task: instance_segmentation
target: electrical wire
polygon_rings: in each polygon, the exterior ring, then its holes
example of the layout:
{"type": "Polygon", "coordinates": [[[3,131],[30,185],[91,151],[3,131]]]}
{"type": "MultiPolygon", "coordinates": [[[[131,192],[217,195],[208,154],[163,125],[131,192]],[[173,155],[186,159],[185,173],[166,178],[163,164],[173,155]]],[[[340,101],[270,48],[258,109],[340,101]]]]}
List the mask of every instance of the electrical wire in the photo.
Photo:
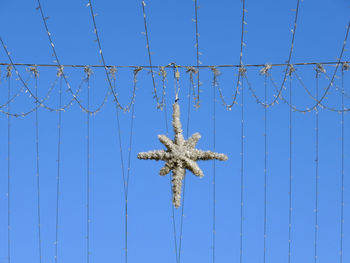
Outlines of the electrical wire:
{"type": "MultiPolygon", "coordinates": [[[[319,110],[318,106],[316,106],[315,111],[315,210],[314,208],[315,214],[315,223],[314,244],[314,262],[316,263],[318,259],[318,208],[319,186],[319,110]]],[[[319,93],[318,81],[319,79],[319,72],[317,68],[316,70],[316,98],[318,101],[319,93]]]]}
{"type": "Polygon", "coordinates": [[[240,263],[244,262],[243,261],[243,233],[244,209],[243,211],[244,205],[244,140],[245,136],[244,129],[244,118],[245,114],[244,109],[245,105],[244,104],[244,84],[245,83],[241,82],[241,142],[240,149],[241,147],[240,158],[240,263]]]}
{"type": "Polygon", "coordinates": [[[197,77],[197,95],[195,98],[196,103],[196,107],[199,107],[200,95],[200,87],[201,81],[200,83],[199,65],[201,64],[199,58],[199,41],[198,22],[198,5],[197,0],[194,0],[195,21],[195,38],[196,44],[195,42],[196,52],[196,59],[197,77]]]}
{"type": "MultiPolygon", "coordinates": [[[[8,118],[7,125],[8,135],[7,142],[8,140],[7,151],[7,156],[8,154],[7,162],[8,160],[7,167],[7,199],[8,203],[7,204],[8,211],[7,220],[8,225],[7,234],[7,244],[8,248],[7,253],[8,263],[12,262],[11,261],[11,158],[10,160],[11,154],[11,115],[7,115],[7,120],[8,118]]],[[[12,72],[11,74],[12,66],[9,65],[7,68],[8,93],[8,99],[10,98],[11,94],[11,80],[12,72]]],[[[11,112],[11,105],[9,104],[8,103],[7,107],[8,112],[11,112]]]]}
{"type": "MultiPolygon", "coordinates": [[[[37,207],[38,239],[38,247],[39,263],[43,262],[42,261],[42,251],[41,230],[41,209],[40,202],[41,204],[40,189],[40,171],[39,150],[39,120],[38,111],[35,111],[35,131],[36,153],[36,175],[37,197],[37,207]]],[[[34,67],[30,69],[34,75],[35,85],[35,92],[36,98],[38,95],[38,73],[37,69],[34,67]]]]}
{"type": "MultiPolygon", "coordinates": [[[[293,108],[289,107],[289,199],[288,220],[288,263],[291,263],[291,255],[292,235],[292,199],[293,195],[292,190],[293,190],[292,185],[292,163],[293,165],[292,158],[293,150],[292,146],[293,136],[293,130],[292,126],[293,120],[293,114],[292,109],[293,108]]],[[[289,99],[291,105],[293,100],[292,85],[292,72],[290,72],[289,77],[290,80],[289,99]]]]}
{"type": "MultiPolygon", "coordinates": [[[[267,112],[267,108],[265,105],[264,110],[264,225],[264,233],[263,237],[264,243],[263,248],[264,246],[263,257],[263,262],[265,263],[266,261],[266,255],[267,235],[267,116],[268,118],[267,112]]],[[[268,74],[265,74],[264,83],[264,91],[265,95],[264,96],[265,103],[266,105],[267,97],[267,80],[268,74]]]]}
{"type": "MultiPolygon", "coordinates": [[[[125,174],[124,160],[123,155],[123,151],[121,133],[121,128],[119,116],[119,110],[120,108],[116,102],[116,112],[117,126],[119,143],[121,163],[121,172],[123,181],[124,191],[124,197],[125,203],[124,208],[125,222],[124,226],[125,232],[124,240],[125,250],[125,259],[124,257],[125,263],[129,262],[128,261],[128,196],[129,182],[131,167],[131,159],[132,143],[133,131],[135,115],[134,102],[131,106],[131,117],[129,137],[129,142],[127,166],[127,174],[125,174]]],[[[133,88],[136,92],[137,80],[137,76],[138,72],[142,70],[142,68],[138,68],[134,70],[133,88]]],[[[113,86],[116,87],[115,77],[113,77],[113,86]]],[[[136,93],[135,96],[136,98],[136,93]]]]}
{"type": "MultiPolygon", "coordinates": [[[[343,247],[344,227],[344,182],[345,176],[344,172],[345,146],[344,142],[345,140],[345,124],[344,111],[343,111],[342,110],[341,117],[341,190],[340,219],[340,259],[339,257],[340,263],[344,262],[343,261],[343,247]]],[[[341,88],[342,92],[341,101],[342,109],[344,110],[344,92],[345,92],[344,87],[344,67],[342,67],[341,78],[341,88]]]]}
{"type": "MultiPolygon", "coordinates": [[[[86,210],[86,218],[87,222],[86,227],[86,257],[87,263],[91,262],[90,261],[90,114],[88,113],[86,117],[87,118],[86,133],[87,153],[86,166],[87,164],[86,185],[86,195],[87,193],[86,199],[87,203],[86,210]]],[[[87,109],[89,112],[90,108],[90,76],[91,72],[89,68],[85,68],[85,71],[87,75],[87,109]]]]}
{"type": "Polygon", "coordinates": [[[165,101],[165,97],[163,96],[160,102],[157,92],[156,85],[154,75],[152,63],[152,59],[151,54],[149,40],[149,35],[148,31],[146,13],[145,8],[146,4],[144,0],[141,1],[142,5],[142,7],[144,26],[147,52],[148,56],[149,66],[151,73],[153,89],[154,98],[156,99],[157,107],[157,108],[161,109],[164,107],[165,101]]]}
{"type": "MultiPolygon", "coordinates": [[[[55,240],[55,263],[59,262],[58,261],[58,247],[59,227],[59,207],[60,187],[61,167],[61,136],[62,116],[62,111],[58,111],[58,131],[57,152],[57,167],[56,188],[56,216],[55,221],[56,219],[55,240]]],[[[60,77],[59,98],[59,108],[61,108],[62,102],[62,77],[59,70],[58,75],[60,77]]]]}

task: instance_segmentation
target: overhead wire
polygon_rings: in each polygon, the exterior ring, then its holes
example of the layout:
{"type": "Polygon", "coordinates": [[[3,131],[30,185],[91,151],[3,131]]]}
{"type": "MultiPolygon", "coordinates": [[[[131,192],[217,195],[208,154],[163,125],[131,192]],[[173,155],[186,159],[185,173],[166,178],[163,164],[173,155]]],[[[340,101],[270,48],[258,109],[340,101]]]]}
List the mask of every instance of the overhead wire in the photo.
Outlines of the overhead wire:
{"type": "MultiPolygon", "coordinates": [[[[116,102],[116,111],[117,127],[118,133],[119,145],[121,164],[121,172],[123,181],[124,197],[124,217],[125,215],[124,229],[125,233],[124,238],[124,244],[125,248],[124,249],[125,255],[124,259],[125,263],[129,262],[128,261],[128,196],[129,182],[131,167],[131,159],[132,143],[133,131],[135,115],[134,106],[134,102],[131,106],[131,117],[129,137],[128,157],[127,164],[127,172],[125,175],[125,169],[122,144],[121,129],[119,114],[120,108],[116,102]]],[[[141,68],[134,69],[133,89],[136,91],[137,81],[137,74],[143,69],[141,68]]],[[[113,86],[116,86],[116,79],[115,75],[116,71],[115,70],[112,74],[113,86]]],[[[135,96],[136,98],[136,93],[135,96]]]]}
{"type": "MultiPolygon", "coordinates": [[[[186,176],[185,176],[183,181],[182,202],[181,215],[180,224],[179,243],[178,262],[180,263],[181,261],[182,239],[183,241],[183,231],[184,213],[185,201],[186,181],[186,176]]],[[[189,136],[190,122],[191,102],[191,91],[194,87],[193,76],[193,72],[191,71],[186,71],[189,72],[190,76],[189,80],[190,80],[188,92],[188,98],[187,117],[186,134],[186,138],[190,137],[189,136]]]]}
{"type": "MultiPolygon", "coordinates": [[[[345,120],[344,111],[342,111],[341,114],[341,192],[340,213],[340,259],[339,257],[340,263],[343,263],[343,250],[344,230],[344,188],[345,174],[344,170],[345,162],[345,142],[344,144],[345,138],[345,120]]],[[[343,110],[345,106],[344,103],[344,96],[345,92],[344,87],[344,70],[345,70],[343,65],[341,73],[341,92],[342,90],[341,103],[342,108],[343,110]]]]}
{"type": "MultiPolygon", "coordinates": [[[[11,157],[11,115],[7,115],[7,130],[8,134],[7,139],[7,189],[7,259],[8,263],[11,263],[11,157]]],[[[8,83],[8,99],[10,98],[11,94],[11,86],[12,66],[8,64],[7,69],[7,75],[6,75],[8,83]]],[[[7,107],[8,112],[11,112],[11,104],[8,104],[7,107]]]]}
{"type": "MultiPolygon", "coordinates": [[[[314,262],[316,263],[318,259],[318,209],[319,187],[319,108],[320,107],[316,106],[315,111],[315,207],[314,211],[315,213],[315,219],[314,244],[314,262]]],[[[319,69],[316,68],[316,98],[318,101],[319,93],[319,69]]]]}
{"type": "MultiPolygon", "coordinates": [[[[293,176],[293,172],[292,167],[293,169],[293,163],[292,159],[293,155],[293,150],[292,146],[293,138],[293,126],[292,128],[293,120],[293,112],[291,107],[289,107],[289,199],[288,220],[288,263],[291,263],[292,233],[292,209],[293,201],[292,203],[293,194],[292,190],[293,190],[292,180],[293,176]]],[[[289,76],[289,81],[290,79],[289,86],[289,101],[291,105],[293,101],[293,95],[292,78],[293,78],[291,70],[290,69],[289,76]]]]}
{"type": "Polygon", "coordinates": [[[141,1],[142,7],[143,17],[145,34],[146,42],[147,53],[148,55],[149,66],[151,73],[153,89],[154,98],[156,99],[157,107],[159,109],[163,109],[165,103],[164,88],[163,91],[163,95],[161,101],[159,98],[157,92],[155,79],[153,69],[152,62],[152,58],[150,49],[149,36],[147,22],[146,13],[146,9],[145,11],[146,4],[144,0],[141,1]]]}
{"type": "MultiPolygon", "coordinates": [[[[264,225],[263,240],[264,240],[263,261],[265,263],[266,261],[266,257],[267,237],[267,119],[268,115],[267,111],[267,107],[265,105],[264,109],[264,225]]],[[[267,81],[268,73],[267,71],[264,77],[264,97],[265,103],[266,105],[267,99],[267,81]]]]}
{"type": "MultiPolygon", "coordinates": [[[[243,237],[244,211],[244,173],[245,175],[244,166],[244,137],[245,139],[244,120],[245,115],[244,106],[245,108],[244,101],[244,83],[242,80],[241,85],[241,120],[240,118],[241,125],[240,152],[240,243],[240,254],[239,259],[240,263],[244,262],[243,261],[243,237]]],[[[243,72],[239,74],[243,74],[243,78],[244,76],[244,72],[243,72]]]]}
{"type": "MultiPolygon", "coordinates": [[[[59,226],[59,222],[60,216],[59,218],[60,193],[60,189],[61,167],[61,138],[62,116],[62,111],[59,111],[58,114],[58,127],[57,125],[58,130],[57,151],[57,166],[56,187],[56,201],[55,230],[55,263],[59,262],[58,261],[58,250],[59,226]]],[[[62,73],[61,69],[57,71],[57,75],[60,79],[59,86],[59,108],[61,108],[62,104],[62,73]]]]}
{"type": "MultiPolygon", "coordinates": [[[[86,148],[87,146],[86,153],[87,153],[86,160],[86,203],[87,201],[86,210],[86,262],[89,263],[90,261],[90,189],[90,136],[90,114],[88,113],[86,116],[86,148]]],[[[85,71],[87,80],[87,110],[89,111],[90,109],[90,77],[92,73],[91,69],[87,67],[86,67],[84,71],[85,71]]]]}
{"type": "Polygon", "coordinates": [[[194,6],[195,20],[194,18],[195,24],[195,38],[196,44],[195,42],[196,52],[196,59],[197,77],[197,95],[195,98],[195,106],[198,107],[199,107],[200,99],[200,86],[201,84],[200,79],[199,66],[201,63],[199,59],[199,41],[198,22],[198,5],[197,0],[194,0],[194,6]]]}
{"type": "MultiPolygon", "coordinates": [[[[213,186],[213,218],[212,241],[213,243],[212,262],[215,263],[216,259],[216,163],[214,159],[213,161],[213,177],[212,182],[213,186]]],[[[216,68],[212,68],[213,76],[212,89],[213,87],[213,140],[213,150],[215,153],[216,149],[216,86],[218,85],[217,78],[218,77],[220,73],[216,68]]]]}

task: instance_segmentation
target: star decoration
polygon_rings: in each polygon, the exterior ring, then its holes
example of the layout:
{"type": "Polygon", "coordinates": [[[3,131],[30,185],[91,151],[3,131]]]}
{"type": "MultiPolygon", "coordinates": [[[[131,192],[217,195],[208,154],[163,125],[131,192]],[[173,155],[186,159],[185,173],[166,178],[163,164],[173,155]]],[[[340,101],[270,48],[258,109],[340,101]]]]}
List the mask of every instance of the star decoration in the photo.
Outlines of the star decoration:
{"type": "Polygon", "coordinates": [[[179,105],[176,101],[173,105],[172,125],[174,130],[175,136],[174,140],[169,139],[166,135],[158,135],[158,138],[163,145],[168,149],[164,150],[157,150],[145,152],[140,152],[137,157],[140,159],[149,160],[164,161],[165,165],[161,169],[159,175],[164,176],[172,171],[172,181],[173,203],[177,209],[180,205],[181,201],[182,179],[183,181],[187,169],[200,178],[204,176],[203,172],[195,162],[199,160],[209,160],[216,159],[222,161],[229,159],[226,155],[209,151],[204,151],[196,149],[195,147],[198,141],[201,137],[199,133],[195,133],[187,140],[184,139],[182,127],[180,119],[180,110],[179,105]]]}

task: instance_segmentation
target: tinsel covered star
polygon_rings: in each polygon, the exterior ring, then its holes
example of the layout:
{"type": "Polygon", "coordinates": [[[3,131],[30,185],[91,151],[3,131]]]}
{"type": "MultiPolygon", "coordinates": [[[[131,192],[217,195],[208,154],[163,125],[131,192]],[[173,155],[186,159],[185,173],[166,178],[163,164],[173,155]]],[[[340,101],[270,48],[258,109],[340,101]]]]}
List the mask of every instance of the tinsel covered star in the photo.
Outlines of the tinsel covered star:
{"type": "Polygon", "coordinates": [[[160,171],[159,175],[164,176],[171,172],[172,172],[172,181],[173,203],[177,209],[181,203],[182,179],[183,181],[187,169],[200,178],[204,176],[203,172],[195,161],[202,160],[211,160],[216,159],[222,161],[229,159],[226,155],[209,151],[203,151],[195,148],[198,141],[201,137],[199,133],[195,133],[187,140],[184,139],[182,127],[180,119],[180,110],[179,105],[176,101],[173,105],[172,125],[174,130],[175,136],[174,140],[169,139],[166,135],[158,135],[158,138],[163,145],[168,149],[164,150],[157,150],[139,153],[137,157],[140,159],[149,160],[163,161],[166,163],[160,171]]]}

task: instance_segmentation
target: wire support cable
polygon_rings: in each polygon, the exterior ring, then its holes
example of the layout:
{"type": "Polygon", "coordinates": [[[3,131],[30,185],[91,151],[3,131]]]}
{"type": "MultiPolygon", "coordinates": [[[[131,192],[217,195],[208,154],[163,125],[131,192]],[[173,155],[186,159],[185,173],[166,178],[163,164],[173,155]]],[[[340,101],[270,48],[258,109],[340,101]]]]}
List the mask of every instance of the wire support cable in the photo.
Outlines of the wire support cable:
{"type": "Polygon", "coordinates": [[[244,262],[243,261],[243,243],[244,211],[244,152],[244,145],[245,141],[243,140],[245,139],[244,120],[245,115],[244,108],[245,107],[244,100],[244,84],[245,83],[241,82],[241,118],[240,123],[241,121],[241,126],[240,151],[240,243],[240,254],[239,259],[240,257],[240,263],[244,262]]]}
{"type": "MultiPolygon", "coordinates": [[[[291,263],[291,257],[292,235],[292,204],[293,204],[292,200],[293,196],[292,179],[292,168],[293,163],[292,159],[293,155],[293,150],[292,146],[293,138],[293,126],[292,128],[293,120],[293,112],[291,107],[289,107],[289,199],[288,220],[288,263],[291,263]]],[[[289,99],[291,105],[293,101],[293,97],[292,76],[290,72],[289,77],[290,82],[289,93],[289,99]]]]}
{"type": "MultiPolygon", "coordinates": [[[[215,263],[216,259],[216,163],[214,158],[213,163],[213,182],[212,180],[213,188],[213,218],[212,241],[213,243],[212,262],[215,263]]],[[[213,91],[213,151],[216,152],[216,86],[218,86],[217,78],[220,73],[216,68],[212,68],[213,74],[213,81],[212,85],[213,91]]]]}
{"type": "MultiPolygon", "coordinates": [[[[345,122],[344,111],[342,111],[341,116],[341,193],[340,214],[340,250],[339,255],[340,253],[340,257],[339,259],[340,263],[343,263],[343,251],[344,229],[344,189],[345,175],[344,171],[345,151],[345,122]]],[[[342,109],[344,109],[344,91],[345,93],[344,86],[344,72],[345,68],[343,66],[341,74],[341,88],[342,92],[341,101],[342,109]]]]}
{"type": "MultiPolygon", "coordinates": [[[[8,134],[7,143],[7,193],[7,225],[8,223],[7,230],[7,263],[11,263],[11,209],[11,157],[11,115],[7,115],[7,130],[8,134]]],[[[9,65],[7,68],[7,72],[8,92],[8,100],[11,96],[11,86],[12,66],[9,65]]],[[[8,104],[7,107],[8,112],[11,112],[11,104],[8,104]]]]}
{"type": "MultiPolygon", "coordinates": [[[[88,113],[86,117],[86,148],[87,146],[86,153],[87,153],[86,160],[86,166],[87,164],[86,171],[86,203],[87,201],[86,210],[86,262],[89,263],[90,261],[90,189],[90,136],[90,114],[88,113]]],[[[91,68],[85,68],[85,70],[87,77],[87,109],[89,112],[90,106],[90,77],[92,73],[90,69],[91,68]]]]}
{"type": "MultiPolygon", "coordinates": [[[[59,242],[58,244],[59,232],[59,224],[60,192],[60,188],[61,166],[61,138],[62,116],[62,111],[58,111],[58,130],[57,151],[57,167],[56,188],[56,202],[55,233],[55,263],[59,262],[58,261],[58,248],[59,242]]],[[[58,75],[60,77],[59,98],[59,108],[61,108],[62,102],[62,77],[59,70],[58,75]]]]}
{"type": "MultiPolygon", "coordinates": [[[[41,200],[40,173],[40,168],[39,147],[39,120],[38,111],[35,111],[35,133],[36,155],[36,177],[37,199],[37,217],[38,245],[38,251],[39,263],[43,262],[42,261],[42,250],[41,229],[41,200]]],[[[30,70],[34,76],[35,84],[35,95],[37,98],[38,94],[38,72],[36,67],[32,67],[30,70]]]]}
{"type": "MultiPolygon", "coordinates": [[[[314,211],[315,213],[315,217],[314,221],[315,221],[314,242],[314,262],[316,263],[318,260],[318,211],[319,183],[319,110],[318,106],[316,106],[315,111],[315,207],[314,211]]],[[[316,98],[318,101],[319,93],[319,74],[320,74],[318,69],[316,69],[316,98]]]]}
{"type": "MultiPolygon", "coordinates": [[[[265,106],[264,109],[264,225],[263,239],[264,241],[263,249],[264,247],[263,254],[263,262],[265,263],[266,261],[266,257],[267,237],[267,153],[267,119],[268,115],[267,111],[267,107],[265,106]]],[[[267,99],[267,78],[268,76],[266,72],[264,80],[264,97],[265,103],[266,106],[267,99]]]]}
{"type": "MultiPolygon", "coordinates": [[[[271,63],[270,66],[274,67],[297,66],[310,66],[319,64],[326,65],[334,65],[339,64],[341,65],[350,63],[350,61],[344,61],[329,61],[307,62],[308,61],[303,62],[289,63],[291,64],[283,63],[271,63]]],[[[107,69],[116,68],[130,68],[134,69],[139,67],[147,69],[152,68],[154,69],[165,68],[169,66],[169,64],[165,65],[151,65],[153,66],[147,65],[106,65],[107,69]]],[[[54,67],[58,68],[60,67],[56,64],[30,63],[8,63],[0,62],[0,66],[6,66],[10,65],[19,66],[24,66],[31,67],[29,66],[46,67],[54,67]]],[[[220,68],[239,68],[242,66],[239,64],[214,64],[212,65],[200,65],[197,67],[202,69],[207,68],[213,68],[211,67],[220,68]]],[[[64,68],[84,68],[87,66],[91,68],[102,68],[106,67],[102,65],[90,64],[62,64],[61,66],[64,68]]],[[[259,64],[244,64],[244,68],[255,67],[262,67],[266,66],[266,63],[261,63],[259,64]]],[[[196,68],[196,65],[185,65],[177,64],[177,67],[185,69],[191,68],[196,68]]]]}
{"type": "MultiPolygon", "coordinates": [[[[121,165],[121,172],[123,181],[124,197],[125,204],[124,205],[124,212],[125,220],[124,229],[125,233],[124,240],[124,246],[125,255],[124,259],[125,263],[129,262],[128,261],[128,199],[129,181],[131,170],[131,154],[132,150],[133,134],[135,114],[134,102],[131,106],[131,117],[129,137],[128,157],[127,164],[127,172],[125,173],[124,157],[123,152],[121,132],[121,126],[120,122],[119,113],[120,108],[116,102],[116,109],[117,129],[118,133],[119,145],[121,165]]],[[[136,68],[134,71],[133,88],[136,92],[137,87],[137,75],[141,68],[136,68]]],[[[113,82],[113,86],[116,87],[116,79],[114,74],[112,77],[113,82]]],[[[134,95],[136,98],[136,93],[134,95]]]]}

